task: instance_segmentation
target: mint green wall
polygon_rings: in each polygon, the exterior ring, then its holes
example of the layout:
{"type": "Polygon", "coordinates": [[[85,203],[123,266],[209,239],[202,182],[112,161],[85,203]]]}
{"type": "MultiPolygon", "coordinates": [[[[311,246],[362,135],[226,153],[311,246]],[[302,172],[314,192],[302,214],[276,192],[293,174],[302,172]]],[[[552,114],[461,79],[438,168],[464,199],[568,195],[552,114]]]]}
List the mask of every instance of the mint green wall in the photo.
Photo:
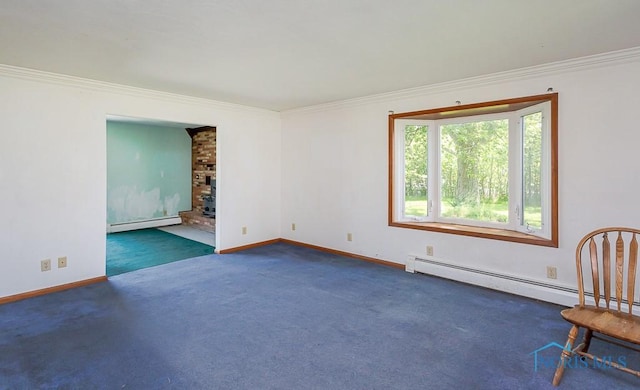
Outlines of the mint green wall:
{"type": "Polygon", "coordinates": [[[184,128],[165,127],[152,125],[107,121],[107,223],[111,224],[135,221],[140,221],[167,216],[178,216],[178,211],[191,210],[191,140],[184,128]]]}

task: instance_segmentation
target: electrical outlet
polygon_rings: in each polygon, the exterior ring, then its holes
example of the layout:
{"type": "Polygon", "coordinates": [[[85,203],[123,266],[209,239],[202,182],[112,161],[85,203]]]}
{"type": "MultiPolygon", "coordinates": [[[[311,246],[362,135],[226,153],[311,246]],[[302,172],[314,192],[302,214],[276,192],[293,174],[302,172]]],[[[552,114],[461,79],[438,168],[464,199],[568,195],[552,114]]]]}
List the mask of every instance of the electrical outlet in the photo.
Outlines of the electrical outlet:
{"type": "Polygon", "coordinates": [[[546,271],[547,269],[547,278],[552,279],[557,279],[557,268],[552,266],[547,266],[546,271]]]}
{"type": "Polygon", "coordinates": [[[352,235],[352,233],[347,233],[347,241],[351,242],[353,238],[352,235]]]}
{"type": "Polygon", "coordinates": [[[242,228],[242,234],[245,235],[247,234],[247,228],[248,227],[244,226],[242,228]]]}
{"type": "Polygon", "coordinates": [[[50,271],[51,269],[51,261],[50,259],[46,259],[41,261],[41,272],[50,271]]]}
{"type": "Polygon", "coordinates": [[[296,225],[297,224],[293,223],[291,225],[291,230],[294,231],[296,230],[296,225]]]}
{"type": "Polygon", "coordinates": [[[426,254],[429,256],[433,256],[434,250],[433,246],[427,246],[426,249],[426,254]]]}
{"type": "Polygon", "coordinates": [[[67,257],[65,256],[61,257],[58,257],[58,268],[63,268],[67,267],[67,257]]]}

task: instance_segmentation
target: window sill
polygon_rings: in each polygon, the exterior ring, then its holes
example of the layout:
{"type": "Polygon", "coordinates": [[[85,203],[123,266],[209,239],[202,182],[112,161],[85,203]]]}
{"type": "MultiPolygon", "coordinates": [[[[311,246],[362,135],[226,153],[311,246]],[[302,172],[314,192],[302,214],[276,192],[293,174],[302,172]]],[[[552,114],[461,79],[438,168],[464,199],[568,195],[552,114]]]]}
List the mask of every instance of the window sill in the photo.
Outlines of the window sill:
{"type": "Polygon", "coordinates": [[[557,240],[548,239],[525,233],[508,230],[493,228],[479,227],[463,225],[432,222],[390,222],[388,226],[421,230],[460,235],[499,240],[534,245],[558,248],[557,240]]]}

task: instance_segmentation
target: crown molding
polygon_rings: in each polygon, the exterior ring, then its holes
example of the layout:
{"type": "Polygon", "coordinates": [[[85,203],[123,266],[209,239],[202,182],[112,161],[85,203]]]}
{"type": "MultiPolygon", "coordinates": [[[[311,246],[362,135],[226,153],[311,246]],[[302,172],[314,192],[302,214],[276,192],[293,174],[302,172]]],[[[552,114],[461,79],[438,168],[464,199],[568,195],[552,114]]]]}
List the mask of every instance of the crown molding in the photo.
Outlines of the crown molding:
{"type": "MultiPolygon", "coordinates": [[[[518,80],[533,78],[633,62],[640,60],[640,46],[627,49],[523,68],[480,76],[377,94],[281,111],[282,116],[291,114],[322,111],[411,98],[427,95],[495,84],[518,80]]],[[[111,93],[193,105],[199,105],[226,110],[272,114],[277,111],[260,108],[166,92],[83,78],[3,64],[0,64],[0,76],[66,86],[106,93],[111,93]]]]}
{"type": "Polygon", "coordinates": [[[356,98],[303,107],[282,111],[282,116],[299,113],[324,111],[335,109],[359,106],[367,104],[382,103],[434,94],[490,85],[511,81],[527,79],[584,70],[640,61],[640,47],[633,48],[582,57],[512,70],[440,83],[383,93],[356,98]]]}
{"type": "Polygon", "coordinates": [[[107,82],[67,75],[3,64],[0,64],[0,76],[59,85],[106,93],[110,93],[165,101],[175,103],[180,103],[194,105],[199,105],[226,110],[241,111],[252,111],[258,113],[267,113],[272,114],[277,111],[260,108],[196,97],[142,88],[107,82]]]}

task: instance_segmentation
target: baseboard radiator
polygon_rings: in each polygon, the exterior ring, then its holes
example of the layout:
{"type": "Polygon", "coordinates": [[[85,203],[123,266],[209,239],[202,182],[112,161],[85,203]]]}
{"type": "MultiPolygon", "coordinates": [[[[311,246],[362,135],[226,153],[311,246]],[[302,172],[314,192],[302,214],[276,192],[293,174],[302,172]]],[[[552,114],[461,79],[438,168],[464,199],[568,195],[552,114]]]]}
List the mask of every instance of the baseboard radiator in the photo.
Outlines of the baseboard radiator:
{"type": "Polygon", "coordinates": [[[172,217],[167,217],[151,219],[147,220],[126,222],[113,224],[107,224],[107,233],[113,233],[140,229],[151,228],[180,224],[183,222],[179,216],[174,216],[172,217]]]}
{"type": "Polygon", "coordinates": [[[410,255],[406,261],[405,270],[412,273],[419,273],[436,276],[497,290],[566,306],[573,306],[578,302],[577,289],[526,278],[449,263],[435,258],[426,258],[410,255]]]}

